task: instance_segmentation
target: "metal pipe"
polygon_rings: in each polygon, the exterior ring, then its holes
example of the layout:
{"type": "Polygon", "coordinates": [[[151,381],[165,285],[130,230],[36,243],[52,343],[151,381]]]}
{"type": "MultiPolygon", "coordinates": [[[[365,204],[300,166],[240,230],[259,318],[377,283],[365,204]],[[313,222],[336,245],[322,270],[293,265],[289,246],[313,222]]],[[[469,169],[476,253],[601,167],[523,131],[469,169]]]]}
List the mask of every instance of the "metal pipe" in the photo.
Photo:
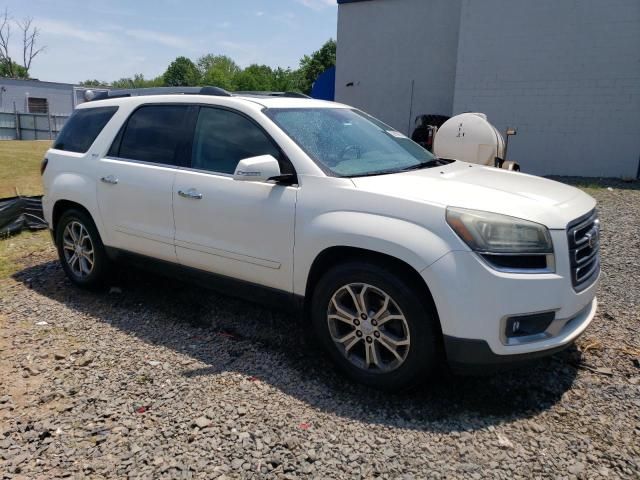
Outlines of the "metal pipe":
{"type": "Polygon", "coordinates": [[[413,118],[413,110],[414,92],[415,80],[411,80],[411,91],[410,102],[409,119],[407,135],[409,137],[411,137],[411,129],[413,118]]]}

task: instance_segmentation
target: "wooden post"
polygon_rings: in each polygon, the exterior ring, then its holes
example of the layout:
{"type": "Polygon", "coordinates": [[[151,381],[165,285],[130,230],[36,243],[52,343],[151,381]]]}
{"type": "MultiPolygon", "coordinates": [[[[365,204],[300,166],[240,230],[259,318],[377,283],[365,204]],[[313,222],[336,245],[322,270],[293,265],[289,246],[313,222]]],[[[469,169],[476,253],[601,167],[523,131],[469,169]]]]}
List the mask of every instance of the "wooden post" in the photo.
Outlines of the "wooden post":
{"type": "Polygon", "coordinates": [[[16,105],[14,101],[13,103],[15,120],[14,120],[16,132],[16,138],[17,140],[21,140],[20,121],[19,113],[17,111],[16,105]]]}
{"type": "Polygon", "coordinates": [[[52,132],[51,119],[51,115],[49,110],[47,107],[48,123],[49,135],[49,139],[51,140],[53,139],[52,132]]]}

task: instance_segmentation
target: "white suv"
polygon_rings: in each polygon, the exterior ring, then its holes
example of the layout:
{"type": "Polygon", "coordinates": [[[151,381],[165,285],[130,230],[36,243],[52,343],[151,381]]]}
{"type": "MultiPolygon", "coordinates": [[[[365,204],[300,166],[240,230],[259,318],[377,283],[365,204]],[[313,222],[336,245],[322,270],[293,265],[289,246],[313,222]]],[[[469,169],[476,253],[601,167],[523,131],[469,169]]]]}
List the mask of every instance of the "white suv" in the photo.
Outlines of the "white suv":
{"type": "Polygon", "coordinates": [[[399,389],[421,380],[444,359],[455,370],[480,369],[546,355],[567,347],[583,332],[595,315],[599,270],[599,227],[593,199],[578,189],[538,177],[436,157],[392,128],[350,106],[287,95],[232,94],[212,87],[159,94],[120,92],[119,98],[98,99],[79,106],[43,160],[44,208],[66,274],[77,285],[90,287],[102,283],[112,261],[150,261],[171,271],[191,273],[204,284],[231,294],[300,308],[304,322],[337,364],[354,379],[378,388],[399,389]]]}

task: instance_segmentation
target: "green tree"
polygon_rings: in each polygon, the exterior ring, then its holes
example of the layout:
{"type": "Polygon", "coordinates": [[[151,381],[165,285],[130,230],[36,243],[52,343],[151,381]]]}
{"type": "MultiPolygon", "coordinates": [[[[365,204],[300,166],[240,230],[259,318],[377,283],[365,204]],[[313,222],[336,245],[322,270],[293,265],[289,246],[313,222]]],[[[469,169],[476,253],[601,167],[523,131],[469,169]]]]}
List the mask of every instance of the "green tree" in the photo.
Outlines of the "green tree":
{"type": "MultiPolygon", "coordinates": [[[[278,67],[274,69],[266,65],[253,64],[244,69],[240,68],[230,56],[209,54],[199,57],[196,65],[189,59],[182,56],[175,59],[168,67],[164,74],[153,79],[145,79],[142,74],[137,74],[132,77],[126,77],[112,82],[112,88],[124,89],[166,86],[185,86],[208,85],[217,86],[232,91],[295,91],[310,93],[313,83],[322,72],[335,65],[336,51],[336,42],[330,39],[318,50],[309,55],[305,55],[300,61],[300,67],[296,70],[278,67]]],[[[81,84],[88,86],[101,86],[105,83],[98,80],[87,80],[81,84]]],[[[0,62],[0,76],[2,73],[2,66],[0,62]]]]}
{"type": "Polygon", "coordinates": [[[176,58],[168,67],[163,76],[165,86],[196,86],[200,81],[200,73],[194,63],[190,59],[181,56],[176,58]]]}
{"type": "Polygon", "coordinates": [[[38,47],[39,42],[40,30],[34,25],[32,17],[27,17],[22,20],[15,20],[11,17],[7,8],[5,8],[4,12],[0,14],[0,75],[12,78],[29,78],[29,71],[33,61],[46,47],[38,47]],[[12,27],[17,27],[21,39],[22,55],[22,64],[19,64],[13,60],[11,53],[16,45],[11,39],[12,31],[12,27]]]}
{"type": "Polygon", "coordinates": [[[229,57],[225,55],[217,55],[209,54],[201,57],[198,61],[198,67],[201,77],[201,84],[219,87],[231,91],[236,89],[236,76],[241,72],[241,68],[229,57]]]}
{"type": "Polygon", "coordinates": [[[146,88],[162,86],[163,84],[163,77],[158,77],[154,79],[145,79],[143,74],[135,74],[133,78],[127,77],[112,82],[111,86],[116,89],[123,89],[146,88]]]}
{"type": "Polygon", "coordinates": [[[329,39],[321,48],[310,55],[306,55],[300,60],[299,77],[299,87],[302,92],[309,94],[314,83],[318,76],[330,67],[335,66],[336,58],[336,43],[333,39],[329,39]]]}
{"type": "Polygon", "coordinates": [[[9,60],[4,59],[0,59],[0,77],[8,77],[13,78],[26,79],[30,78],[27,70],[21,65],[15,62],[11,61],[11,65],[9,65],[9,60]]]}
{"type": "Polygon", "coordinates": [[[236,84],[237,90],[244,91],[271,91],[274,87],[274,72],[269,66],[263,65],[252,64],[240,72],[236,77],[236,84]]]}
{"type": "MultiPolygon", "coordinates": [[[[136,88],[135,86],[134,88],[134,81],[133,79],[128,77],[124,77],[114,81],[111,83],[111,87],[117,89],[123,89],[136,88]]],[[[141,88],[142,87],[137,87],[137,88],[141,88]]]]}
{"type": "Polygon", "coordinates": [[[294,71],[289,68],[285,69],[279,67],[273,71],[273,79],[272,83],[274,91],[290,92],[299,91],[299,87],[300,79],[298,71],[294,71]]]}
{"type": "Polygon", "coordinates": [[[88,79],[90,80],[86,80],[79,83],[80,86],[89,87],[104,87],[108,86],[108,83],[97,79],[88,79]]]}

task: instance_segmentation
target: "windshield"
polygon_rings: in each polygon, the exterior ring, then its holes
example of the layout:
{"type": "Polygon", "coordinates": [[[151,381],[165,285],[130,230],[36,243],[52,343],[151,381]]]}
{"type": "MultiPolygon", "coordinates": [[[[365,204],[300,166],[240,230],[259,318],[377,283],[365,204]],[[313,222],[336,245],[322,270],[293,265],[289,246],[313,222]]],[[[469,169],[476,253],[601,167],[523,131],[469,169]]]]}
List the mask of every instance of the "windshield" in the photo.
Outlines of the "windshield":
{"type": "Polygon", "coordinates": [[[310,157],[337,176],[354,177],[397,172],[414,169],[439,165],[435,156],[402,134],[372,117],[357,110],[341,108],[298,108],[288,109],[271,108],[264,112],[297,143],[310,157]]]}

